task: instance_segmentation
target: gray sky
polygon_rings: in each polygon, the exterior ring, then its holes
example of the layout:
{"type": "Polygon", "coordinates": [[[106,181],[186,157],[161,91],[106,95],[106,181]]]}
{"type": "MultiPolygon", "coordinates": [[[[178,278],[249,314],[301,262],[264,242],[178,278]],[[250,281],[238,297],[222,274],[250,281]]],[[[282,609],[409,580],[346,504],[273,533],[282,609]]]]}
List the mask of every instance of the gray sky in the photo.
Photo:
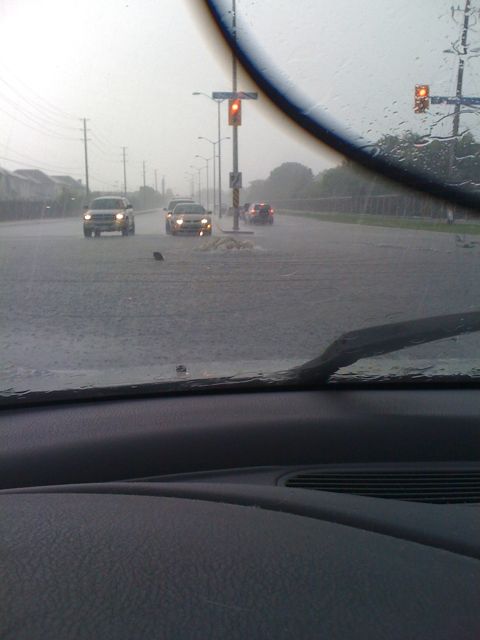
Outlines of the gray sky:
{"type": "MultiPolygon", "coordinates": [[[[216,105],[202,96],[192,97],[192,91],[230,90],[232,84],[229,54],[215,43],[218,34],[206,26],[192,6],[202,5],[199,0],[53,0],[0,0],[0,165],[11,169],[32,165],[53,174],[67,173],[80,178],[84,176],[80,118],[89,117],[91,187],[107,189],[122,184],[121,145],[127,146],[129,188],[137,188],[142,183],[142,160],[147,162],[147,183],[153,184],[153,169],[166,176],[166,183],[178,193],[189,191],[185,173],[191,164],[203,164],[194,155],[212,156],[212,145],[197,139],[198,135],[216,139],[216,105]]],[[[459,37],[460,28],[450,17],[451,0],[314,0],[237,0],[240,30],[245,42],[256,50],[259,61],[274,71],[280,83],[302,95],[303,105],[317,115],[326,113],[343,129],[363,140],[374,140],[384,132],[397,132],[410,128],[426,133],[446,108],[440,106],[423,117],[413,115],[413,87],[416,82],[430,83],[432,94],[453,93],[457,59],[441,52],[459,37]]],[[[267,177],[271,169],[285,161],[300,161],[317,172],[339,160],[274,114],[265,97],[244,105],[240,141],[240,165],[246,185],[252,179],[267,177]]],[[[479,58],[468,61],[464,94],[480,95],[479,58]]],[[[231,167],[231,141],[223,142],[225,179],[231,167]]],[[[464,119],[473,129],[480,125],[476,114],[464,119]]],[[[478,30],[471,29],[472,47],[480,46],[478,30]]],[[[251,81],[242,79],[239,89],[256,90],[251,81]]],[[[223,108],[223,136],[231,135],[223,108]]],[[[231,2],[220,0],[218,4],[228,8],[231,2]]]]}

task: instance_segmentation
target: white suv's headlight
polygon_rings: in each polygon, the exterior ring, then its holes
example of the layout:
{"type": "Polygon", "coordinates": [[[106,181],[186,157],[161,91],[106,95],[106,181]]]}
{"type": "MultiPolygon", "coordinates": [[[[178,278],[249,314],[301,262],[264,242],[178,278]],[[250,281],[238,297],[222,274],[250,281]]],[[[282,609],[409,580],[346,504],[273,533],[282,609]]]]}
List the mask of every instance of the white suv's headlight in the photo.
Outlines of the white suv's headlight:
{"type": "Polygon", "coordinates": [[[91,220],[92,217],[90,213],[86,213],[85,215],[84,213],[84,220],[91,220]]]}
{"type": "Polygon", "coordinates": [[[177,225],[182,225],[184,221],[184,220],[180,218],[175,221],[177,225]]]}
{"type": "Polygon", "coordinates": [[[203,218],[202,220],[201,218],[201,224],[208,224],[209,220],[207,218],[203,218]]]}
{"type": "Polygon", "coordinates": [[[115,217],[116,217],[116,220],[120,220],[119,221],[124,219],[125,215],[125,214],[120,212],[118,213],[117,213],[115,217]]]}

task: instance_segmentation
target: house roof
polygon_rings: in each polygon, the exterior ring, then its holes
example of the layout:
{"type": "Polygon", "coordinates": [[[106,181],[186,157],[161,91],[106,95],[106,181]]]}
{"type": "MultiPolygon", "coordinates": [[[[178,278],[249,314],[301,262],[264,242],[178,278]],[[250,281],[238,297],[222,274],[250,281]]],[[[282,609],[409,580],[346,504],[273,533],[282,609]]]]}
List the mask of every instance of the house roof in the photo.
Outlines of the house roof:
{"type": "Polygon", "coordinates": [[[83,188],[83,185],[77,180],[70,176],[66,175],[62,176],[62,175],[58,176],[51,176],[51,179],[57,183],[70,186],[71,187],[79,188],[83,188]]]}
{"type": "Polygon", "coordinates": [[[34,180],[40,183],[48,184],[52,184],[53,180],[47,175],[40,170],[32,169],[17,169],[14,173],[34,180]]]}
{"type": "MultiPolygon", "coordinates": [[[[8,170],[2,167],[0,167],[0,174],[8,177],[12,177],[19,180],[29,182],[27,181],[32,181],[32,178],[27,177],[8,170]]],[[[39,181],[35,180],[33,181],[39,183],[39,181]]]]}

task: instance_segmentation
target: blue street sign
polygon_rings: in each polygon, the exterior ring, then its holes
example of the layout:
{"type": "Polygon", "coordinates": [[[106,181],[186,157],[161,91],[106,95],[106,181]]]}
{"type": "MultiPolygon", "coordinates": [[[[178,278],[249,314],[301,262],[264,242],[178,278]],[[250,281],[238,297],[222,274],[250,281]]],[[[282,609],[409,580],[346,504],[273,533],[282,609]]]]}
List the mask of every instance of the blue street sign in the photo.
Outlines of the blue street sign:
{"type": "Polygon", "coordinates": [[[255,100],[258,98],[258,94],[255,92],[212,92],[212,99],[216,100],[237,99],[251,99],[255,100]]]}
{"type": "Polygon", "coordinates": [[[463,105],[480,105],[480,97],[457,97],[435,96],[431,96],[430,99],[431,104],[447,104],[454,105],[458,104],[463,105]]]}

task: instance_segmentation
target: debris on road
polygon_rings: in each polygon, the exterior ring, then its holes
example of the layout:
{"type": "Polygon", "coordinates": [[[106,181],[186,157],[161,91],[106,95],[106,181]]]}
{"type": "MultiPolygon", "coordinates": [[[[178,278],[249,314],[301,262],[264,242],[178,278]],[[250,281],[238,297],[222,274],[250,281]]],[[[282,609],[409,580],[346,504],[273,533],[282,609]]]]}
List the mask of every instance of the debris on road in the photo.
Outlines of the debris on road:
{"type": "Polygon", "coordinates": [[[231,237],[220,237],[209,241],[201,246],[200,250],[204,251],[221,250],[252,250],[256,247],[251,241],[247,240],[239,240],[235,238],[231,237]]]}
{"type": "Polygon", "coordinates": [[[154,253],[153,251],[153,256],[155,260],[159,261],[163,261],[164,259],[163,255],[159,252],[155,251],[154,253]]]}
{"type": "Polygon", "coordinates": [[[455,237],[456,245],[462,248],[472,248],[479,244],[479,242],[477,241],[471,240],[467,240],[466,237],[458,234],[455,237]]]}

